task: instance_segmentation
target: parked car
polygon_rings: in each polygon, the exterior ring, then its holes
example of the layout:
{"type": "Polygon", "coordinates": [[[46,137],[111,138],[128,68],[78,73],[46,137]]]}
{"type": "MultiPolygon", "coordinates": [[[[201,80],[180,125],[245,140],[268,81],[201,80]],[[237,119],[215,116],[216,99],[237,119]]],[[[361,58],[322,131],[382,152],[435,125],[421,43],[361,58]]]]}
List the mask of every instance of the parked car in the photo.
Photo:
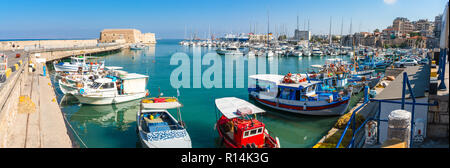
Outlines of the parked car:
{"type": "Polygon", "coordinates": [[[421,59],[418,63],[419,64],[424,65],[429,63],[429,60],[426,58],[421,59]]]}
{"type": "Polygon", "coordinates": [[[402,68],[408,66],[414,66],[418,65],[418,62],[416,60],[412,59],[403,59],[403,60],[395,62],[394,65],[394,66],[398,68],[402,68]]]}

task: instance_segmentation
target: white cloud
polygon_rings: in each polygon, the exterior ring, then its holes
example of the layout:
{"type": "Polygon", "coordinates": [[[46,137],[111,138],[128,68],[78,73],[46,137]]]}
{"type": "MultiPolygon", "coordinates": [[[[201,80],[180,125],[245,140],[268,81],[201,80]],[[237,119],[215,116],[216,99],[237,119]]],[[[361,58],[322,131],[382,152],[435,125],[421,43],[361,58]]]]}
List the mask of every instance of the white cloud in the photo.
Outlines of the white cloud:
{"type": "Polygon", "coordinates": [[[384,2],[385,3],[389,5],[391,5],[397,2],[397,0],[383,0],[384,2]]]}

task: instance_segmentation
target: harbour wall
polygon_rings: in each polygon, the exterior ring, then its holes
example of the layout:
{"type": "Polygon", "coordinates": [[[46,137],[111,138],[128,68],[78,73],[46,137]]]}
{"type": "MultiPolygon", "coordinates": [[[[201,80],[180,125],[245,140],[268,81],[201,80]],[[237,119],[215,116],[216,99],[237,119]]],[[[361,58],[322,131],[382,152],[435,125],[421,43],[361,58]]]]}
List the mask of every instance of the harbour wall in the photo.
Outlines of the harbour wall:
{"type": "Polygon", "coordinates": [[[87,39],[85,40],[38,40],[10,41],[0,41],[0,50],[25,50],[31,48],[63,48],[79,46],[94,46],[98,44],[98,40],[96,39],[87,39]]]}
{"type": "Polygon", "coordinates": [[[117,45],[102,46],[98,47],[82,48],[76,48],[67,50],[45,51],[42,52],[36,51],[31,52],[33,56],[37,57],[38,58],[45,58],[47,62],[48,61],[51,61],[61,59],[67,57],[78,55],[88,54],[89,55],[107,52],[110,52],[120,50],[129,47],[128,45],[124,44],[115,44],[117,45]]]}
{"type": "Polygon", "coordinates": [[[0,88],[0,144],[0,148],[7,147],[8,139],[8,134],[13,126],[13,122],[17,113],[20,93],[21,87],[24,81],[22,80],[24,76],[24,70],[26,63],[25,63],[20,66],[16,73],[12,74],[8,81],[3,84],[0,88]]]}

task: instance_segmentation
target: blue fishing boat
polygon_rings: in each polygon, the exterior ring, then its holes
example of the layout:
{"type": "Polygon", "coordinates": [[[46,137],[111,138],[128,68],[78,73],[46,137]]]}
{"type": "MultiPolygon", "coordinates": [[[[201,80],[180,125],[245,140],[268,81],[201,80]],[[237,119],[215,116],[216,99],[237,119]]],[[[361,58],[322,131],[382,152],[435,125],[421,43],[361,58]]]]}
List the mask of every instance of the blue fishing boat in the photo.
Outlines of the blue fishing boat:
{"type": "Polygon", "coordinates": [[[141,107],[137,114],[137,127],[140,140],[143,146],[149,148],[192,148],[191,138],[186,130],[184,122],[181,121],[181,113],[180,109],[182,106],[182,104],[178,102],[178,99],[174,97],[160,97],[158,98],[147,98],[141,101],[141,107]],[[177,109],[177,112],[179,121],[177,120],[167,111],[169,109],[177,109]]]}
{"type": "Polygon", "coordinates": [[[249,76],[250,79],[254,81],[254,85],[251,85],[248,89],[250,97],[255,99],[258,102],[266,106],[279,110],[294,113],[309,115],[317,115],[326,116],[341,115],[345,113],[348,106],[350,98],[352,94],[352,90],[349,88],[338,90],[329,86],[321,81],[308,79],[308,75],[299,74],[282,76],[284,75],[264,74],[255,75],[249,76]]]}

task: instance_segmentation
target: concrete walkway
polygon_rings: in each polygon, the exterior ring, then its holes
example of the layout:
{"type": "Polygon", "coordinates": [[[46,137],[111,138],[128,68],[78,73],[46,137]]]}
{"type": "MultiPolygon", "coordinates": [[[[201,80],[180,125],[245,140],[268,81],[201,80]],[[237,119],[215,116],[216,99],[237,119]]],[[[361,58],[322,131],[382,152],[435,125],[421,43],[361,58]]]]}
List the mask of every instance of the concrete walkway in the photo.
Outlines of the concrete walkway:
{"type": "Polygon", "coordinates": [[[14,127],[9,131],[7,147],[16,148],[69,148],[73,147],[62,113],[57,103],[55,94],[52,87],[51,82],[48,76],[42,76],[42,64],[38,64],[35,72],[28,72],[28,69],[25,70],[25,74],[24,81],[22,85],[21,96],[21,100],[18,105],[19,109],[13,122],[14,127]],[[31,102],[24,102],[24,100],[28,100],[31,99],[31,102]],[[22,106],[28,106],[32,109],[26,108],[22,106]]]}

